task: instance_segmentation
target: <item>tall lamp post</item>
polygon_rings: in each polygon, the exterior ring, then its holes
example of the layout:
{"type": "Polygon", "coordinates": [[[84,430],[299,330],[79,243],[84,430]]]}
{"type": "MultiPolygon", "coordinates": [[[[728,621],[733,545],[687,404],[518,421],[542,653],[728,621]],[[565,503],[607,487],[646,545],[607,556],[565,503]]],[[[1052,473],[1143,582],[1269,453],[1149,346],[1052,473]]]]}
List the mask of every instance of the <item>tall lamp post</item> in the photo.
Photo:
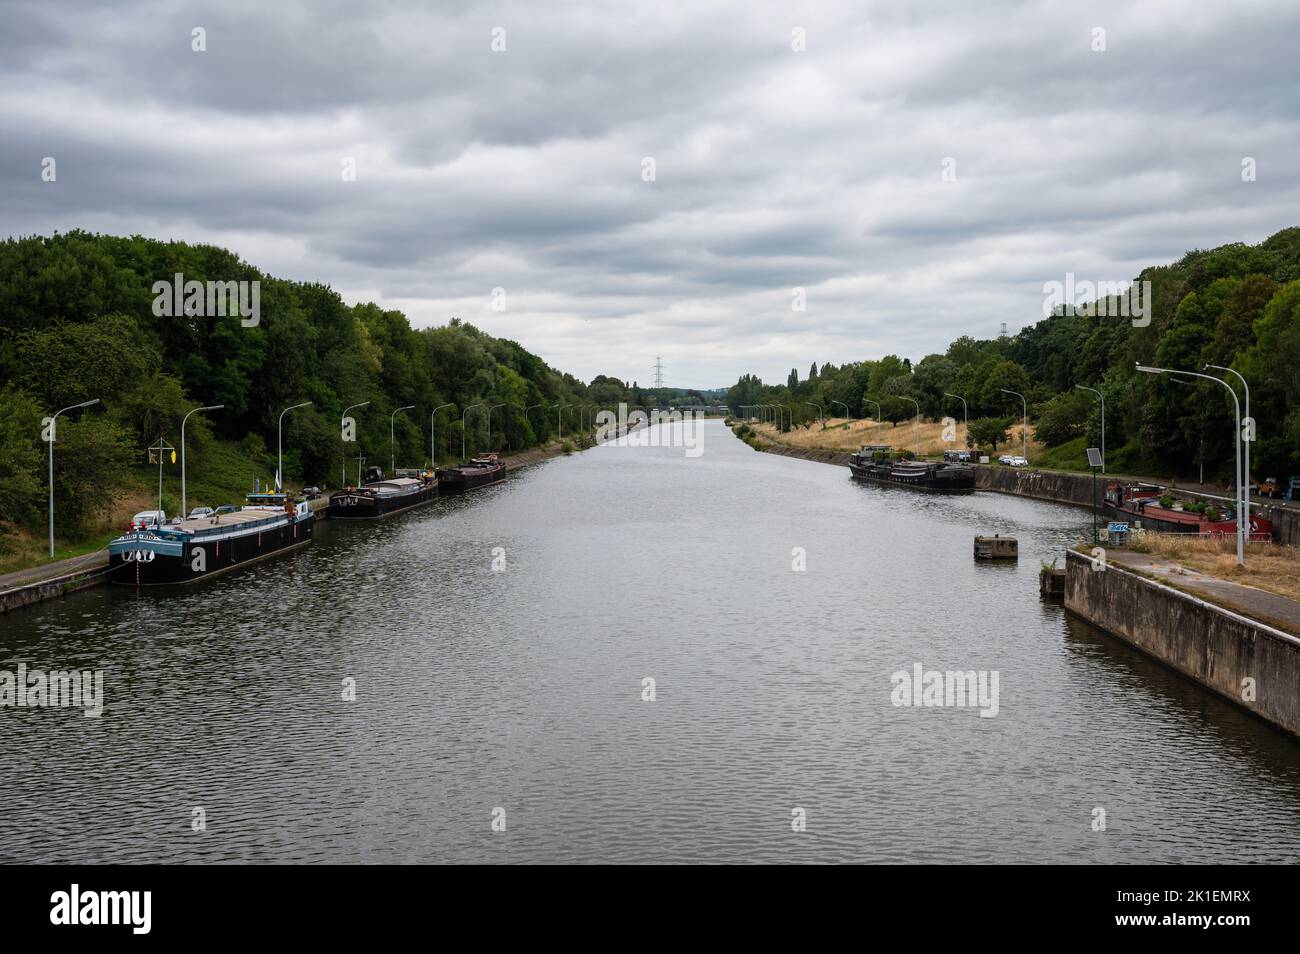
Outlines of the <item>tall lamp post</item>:
{"type": "Polygon", "coordinates": [[[390,416],[390,470],[395,477],[395,414],[405,410],[414,409],[414,405],[400,407],[394,410],[390,416]]]}
{"type": "Polygon", "coordinates": [[[277,425],[277,472],[276,476],[277,486],[277,491],[283,491],[284,483],[282,465],[282,424],[285,414],[292,410],[309,406],[314,402],[308,401],[285,408],[280,414],[277,425]]]}
{"type": "Polygon", "coordinates": [[[830,400],[829,403],[833,405],[838,404],[844,408],[846,421],[851,420],[850,409],[846,402],[835,400],[830,400]]]}
{"type": "MultiPolygon", "coordinates": [[[[1250,459],[1250,445],[1254,442],[1253,421],[1250,430],[1244,437],[1244,481],[1245,485],[1244,502],[1245,521],[1248,528],[1250,519],[1250,490],[1251,482],[1250,459]]],[[[1244,390],[1244,414],[1246,420],[1251,420],[1250,411],[1250,393],[1248,384],[1243,376],[1232,368],[1207,364],[1203,369],[1214,369],[1223,371],[1233,374],[1242,383],[1244,390]]]]}
{"type": "Polygon", "coordinates": [[[957,399],[961,401],[963,405],[963,422],[965,445],[965,449],[970,450],[967,402],[965,398],[959,395],[945,392],[944,396],[957,399]]]}
{"type": "Polygon", "coordinates": [[[1245,525],[1243,511],[1241,504],[1241,407],[1235,390],[1223,379],[1195,372],[1144,366],[1138,364],[1135,369],[1145,373],[1178,375],[1197,378],[1218,383],[1224,387],[1232,397],[1234,406],[1235,458],[1237,486],[1237,521],[1237,565],[1244,565],[1244,535],[1245,525]]]}
{"type": "Polygon", "coordinates": [[[805,401],[804,403],[809,406],[812,406],[818,409],[820,422],[821,422],[824,429],[825,425],[825,416],[821,405],[813,402],[809,402],[805,401]]]}
{"type": "Polygon", "coordinates": [[[919,420],[920,415],[919,410],[919,402],[912,398],[901,395],[899,395],[900,399],[907,400],[914,404],[916,410],[915,427],[914,426],[916,448],[915,455],[918,460],[920,459],[919,420]]]}
{"type": "Polygon", "coordinates": [[[1097,395],[1100,401],[1101,440],[1100,441],[1100,465],[1101,473],[1105,476],[1105,408],[1104,395],[1102,391],[1098,389],[1076,384],[1077,389],[1088,391],[1097,395]]]}
{"type": "Polygon", "coordinates": [[[478,407],[483,407],[487,405],[481,403],[469,405],[462,411],[462,460],[466,460],[466,416],[469,410],[478,407]]]}
{"type": "MultiPolygon", "coordinates": [[[[543,403],[538,403],[531,405],[527,406],[525,410],[525,420],[527,423],[527,418],[528,412],[535,408],[539,408],[547,406],[543,403]]],[[[543,423],[544,421],[544,414],[543,416],[543,423]]]]}
{"type": "Polygon", "coordinates": [[[434,408],[431,414],[431,468],[436,469],[436,432],[435,428],[436,418],[436,414],[442,409],[455,406],[454,402],[452,403],[445,403],[434,408]]]}
{"type": "Polygon", "coordinates": [[[185,428],[188,417],[197,412],[222,409],[225,405],[212,405],[214,406],[197,407],[188,412],[182,419],[181,434],[182,503],[182,516],[188,515],[186,489],[186,457],[185,428]]]}
{"type": "Polygon", "coordinates": [[[488,409],[489,439],[489,449],[491,446],[491,415],[494,410],[506,406],[507,402],[503,402],[490,406],[488,409]]]}
{"type": "Polygon", "coordinates": [[[91,406],[98,403],[100,399],[93,399],[61,409],[49,418],[49,466],[48,470],[49,486],[49,557],[52,561],[54,557],[54,516],[53,455],[57,417],[67,412],[91,406]]]}
{"type": "Polygon", "coordinates": [[[783,425],[784,427],[784,420],[788,418],[790,422],[790,427],[792,430],[793,426],[792,413],[788,407],[782,404],[774,404],[773,406],[781,409],[784,413],[784,417],[782,417],[781,422],[778,426],[778,433],[783,425]]]}
{"type": "Polygon", "coordinates": [[[1023,415],[1022,428],[1023,456],[1027,464],[1028,461],[1027,452],[1027,401],[1022,393],[1003,388],[1000,391],[1020,397],[1022,401],[1023,415]]]}
{"type": "Polygon", "coordinates": [[[881,435],[880,431],[881,427],[881,419],[882,411],[880,403],[865,397],[861,399],[863,403],[871,404],[875,406],[876,410],[876,425],[877,446],[880,446],[881,435]]]}
{"type": "MultiPolygon", "coordinates": [[[[351,411],[363,407],[367,406],[372,402],[366,401],[345,408],[341,417],[341,434],[345,426],[348,415],[351,411]]],[[[346,449],[344,446],[343,451],[343,465],[341,473],[341,482],[340,487],[346,486],[346,449]]]]}

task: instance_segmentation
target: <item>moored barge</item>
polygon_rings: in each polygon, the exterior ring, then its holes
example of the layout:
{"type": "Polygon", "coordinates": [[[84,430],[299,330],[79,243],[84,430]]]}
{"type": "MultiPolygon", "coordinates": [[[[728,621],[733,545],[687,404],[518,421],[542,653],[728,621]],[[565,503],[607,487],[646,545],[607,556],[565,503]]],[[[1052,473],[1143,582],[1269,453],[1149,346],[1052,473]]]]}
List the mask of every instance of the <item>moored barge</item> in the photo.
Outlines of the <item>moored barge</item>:
{"type": "Polygon", "coordinates": [[[177,524],[159,524],[134,528],[109,543],[109,580],[114,583],[139,586],[191,583],[311,542],[315,518],[306,501],[297,501],[283,493],[255,493],[247,495],[245,506],[234,512],[181,521],[177,524]]]}
{"type": "Polygon", "coordinates": [[[432,472],[400,471],[396,477],[386,480],[381,473],[360,487],[347,487],[330,495],[328,514],[330,519],[374,519],[405,511],[429,502],[439,495],[439,480],[432,472]]]}
{"type": "Polygon", "coordinates": [[[437,470],[437,477],[442,492],[454,494],[461,493],[494,483],[504,479],[507,468],[494,452],[471,459],[470,463],[456,467],[437,470]]]}
{"type": "Polygon", "coordinates": [[[965,491],[974,489],[975,477],[973,468],[967,465],[941,462],[894,460],[889,456],[890,448],[871,445],[866,445],[857,453],[850,456],[849,467],[854,478],[937,491],[965,491]]]}
{"type": "MultiPolygon", "coordinates": [[[[1142,529],[1166,533],[1196,534],[1206,536],[1235,535],[1237,531],[1235,516],[1231,506],[1215,506],[1213,514],[1163,506],[1160,499],[1169,492],[1156,485],[1141,483],[1126,484],[1118,481],[1108,485],[1105,491],[1103,505],[1104,513],[1110,520],[1132,523],[1142,529]]],[[[1268,519],[1252,514],[1248,533],[1251,541],[1268,541],[1272,539],[1272,525],[1268,519]]]]}

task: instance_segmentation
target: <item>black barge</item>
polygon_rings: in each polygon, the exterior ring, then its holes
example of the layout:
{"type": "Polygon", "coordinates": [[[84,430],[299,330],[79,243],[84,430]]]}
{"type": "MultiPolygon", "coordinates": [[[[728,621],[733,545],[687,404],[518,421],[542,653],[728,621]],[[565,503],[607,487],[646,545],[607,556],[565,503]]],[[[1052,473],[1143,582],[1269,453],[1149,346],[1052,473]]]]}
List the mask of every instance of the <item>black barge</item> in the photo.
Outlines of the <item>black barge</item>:
{"type": "Polygon", "coordinates": [[[494,452],[474,458],[467,464],[457,467],[438,470],[437,476],[442,493],[458,494],[504,480],[507,467],[494,452]]]}
{"type": "Polygon", "coordinates": [[[439,480],[432,472],[400,471],[393,479],[385,480],[381,471],[367,476],[375,477],[360,487],[347,487],[330,495],[328,514],[330,519],[376,519],[405,511],[429,502],[439,495],[439,480]]]}
{"type": "Polygon", "coordinates": [[[936,491],[964,491],[973,490],[975,485],[975,475],[972,467],[962,464],[891,459],[889,449],[876,446],[864,446],[859,452],[850,456],[849,467],[854,478],[882,483],[895,484],[936,491]]]}

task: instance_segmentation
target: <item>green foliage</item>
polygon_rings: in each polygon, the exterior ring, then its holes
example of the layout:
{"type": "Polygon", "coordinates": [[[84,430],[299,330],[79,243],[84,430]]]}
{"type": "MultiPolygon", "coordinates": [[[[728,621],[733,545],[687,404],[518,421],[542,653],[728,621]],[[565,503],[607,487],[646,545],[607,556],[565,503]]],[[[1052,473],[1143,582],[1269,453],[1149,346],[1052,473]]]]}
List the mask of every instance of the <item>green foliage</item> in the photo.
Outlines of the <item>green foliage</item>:
{"type": "Polygon", "coordinates": [[[990,446],[996,453],[999,443],[1006,443],[1009,438],[1010,418],[996,418],[986,417],[969,421],[969,432],[971,441],[977,446],[990,446]]]}
{"type": "Polygon", "coordinates": [[[7,382],[0,396],[0,474],[7,492],[0,504],[0,523],[39,525],[44,482],[40,417],[92,397],[102,403],[60,418],[56,449],[56,513],[64,531],[74,533],[101,514],[118,491],[150,485],[145,448],[162,437],[179,448],[181,418],[197,405],[222,404],[224,409],[188,417],[185,433],[189,482],[238,502],[238,482],[273,475],[281,410],[308,400],[312,404],[285,414],[282,437],[286,481],[336,484],[344,461],[363,453],[372,464],[411,466],[430,462],[430,417],[441,404],[434,430],[439,461],[460,456],[463,436],[467,453],[518,450],[551,440],[560,427],[576,433],[580,416],[626,401],[648,407],[675,400],[684,392],[630,390],[616,378],[599,376],[589,386],[552,368],[514,342],[489,336],[455,318],[443,327],[414,330],[403,313],[366,303],[350,307],[327,286],[284,281],[265,275],[227,250],[208,246],[72,232],[0,242],[0,381],[7,382]],[[236,316],[156,315],[154,282],[170,283],[177,272],[187,281],[259,281],[261,322],[246,328],[236,316]],[[370,405],[354,410],[357,442],[343,444],[340,422],[345,407],[367,401],[370,405]],[[228,452],[237,446],[243,461],[228,452]]]}
{"type": "Polygon", "coordinates": [[[965,335],[953,341],[944,353],[927,355],[914,365],[895,354],[838,365],[820,363],[817,375],[801,383],[792,374],[783,385],[766,385],[754,375],[743,375],[728,393],[727,402],[735,414],[741,405],[782,404],[791,409],[796,427],[816,414],[802,402],[820,403],[836,415],[874,418],[876,400],[886,421],[910,419],[918,404],[923,418],[959,417],[961,406],[949,393],[965,398],[974,440],[985,446],[994,442],[976,438],[976,422],[983,420],[1003,444],[1006,436],[997,421],[1020,422],[1022,402],[1002,389],[1024,393],[1037,437],[1049,446],[1042,464],[1085,469],[1084,447],[1100,445],[1100,418],[1095,395],[1074,389],[1077,383],[1098,389],[1105,395],[1108,469],[1161,477],[1196,473],[1204,460],[1207,478],[1225,479],[1233,470],[1232,402],[1222,386],[1211,383],[1189,385],[1135,371],[1136,362],[1199,372],[1206,363],[1230,367],[1245,375],[1251,385],[1251,412],[1258,425],[1251,463],[1255,471],[1300,476],[1300,228],[1289,228],[1252,247],[1238,243],[1188,253],[1177,262],[1144,270],[1136,280],[1151,282],[1149,323],[1136,325],[1116,312],[1084,314],[1069,304],[1011,336],[980,340],[965,335]]]}

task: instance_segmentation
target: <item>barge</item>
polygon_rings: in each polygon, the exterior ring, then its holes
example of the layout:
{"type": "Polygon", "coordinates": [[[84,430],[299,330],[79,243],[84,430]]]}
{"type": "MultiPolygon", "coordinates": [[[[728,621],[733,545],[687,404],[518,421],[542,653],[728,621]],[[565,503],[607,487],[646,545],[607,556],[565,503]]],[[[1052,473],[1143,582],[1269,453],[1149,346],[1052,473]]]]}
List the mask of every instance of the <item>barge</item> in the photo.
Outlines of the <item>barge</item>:
{"type": "Polygon", "coordinates": [[[241,509],[227,513],[209,515],[172,524],[161,523],[134,527],[109,543],[109,580],[113,583],[138,586],[180,584],[194,582],[309,543],[312,539],[315,517],[306,501],[297,501],[285,493],[251,493],[241,509]]]}
{"type": "MultiPolygon", "coordinates": [[[[1103,510],[1109,520],[1129,523],[1140,529],[1166,533],[1196,534],[1203,536],[1231,536],[1237,533],[1235,514],[1231,505],[1212,506],[1213,514],[1163,506],[1160,499],[1169,493],[1166,489],[1152,484],[1111,482],[1106,488],[1103,501],[1103,510]]],[[[1250,541],[1268,541],[1272,539],[1272,523],[1265,518],[1251,514],[1248,532],[1250,541]]]]}
{"type": "Polygon", "coordinates": [[[494,452],[473,458],[469,463],[458,467],[439,469],[436,474],[442,492],[453,494],[462,493],[498,482],[505,477],[507,468],[494,452]]]}
{"type": "Polygon", "coordinates": [[[973,468],[967,465],[942,462],[895,460],[890,457],[890,448],[873,445],[864,445],[860,451],[850,456],[849,465],[852,476],[856,479],[908,486],[920,489],[940,491],[961,491],[974,490],[975,476],[973,468]]]}
{"type": "Polygon", "coordinates": [[[370,479],[362,486],[344,488],[331,495],[327,512],[330,519],[376,519],[405,511],[429,502],[439,495],[439,481],[433,472],[399,470],[393,479],[384,479],[383,473],[376,468],[366,476],[370,479]]]}

